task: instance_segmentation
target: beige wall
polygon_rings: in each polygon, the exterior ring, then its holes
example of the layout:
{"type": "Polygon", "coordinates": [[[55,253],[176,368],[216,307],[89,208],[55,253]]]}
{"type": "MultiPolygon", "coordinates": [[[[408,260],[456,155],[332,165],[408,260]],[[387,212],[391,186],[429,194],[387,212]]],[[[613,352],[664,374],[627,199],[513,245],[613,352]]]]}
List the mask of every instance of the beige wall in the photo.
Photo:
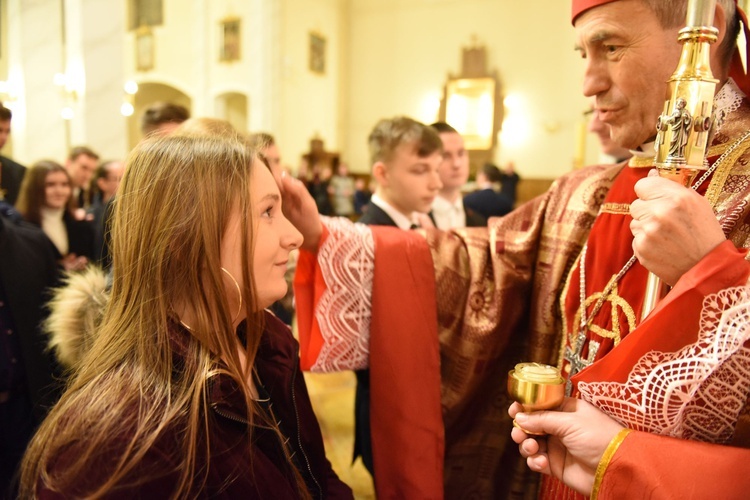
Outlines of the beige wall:
{"type": "MultiPolygon", "coordinates": [[[[447,74],[460,72],[461,48],[470,44],[473,34],[488,48],[488,69],[498,70],[506,93],[518,94],[523,107],[516,114],[529,125],[527,142],[503,142],[496,152],[496,162],[513,160],[521,174],[528,177],[550,177],[559,175],[571,169],[577,143],[576,127],[587,104],[580,91],[583,65],[574,50],[574,31],[569,22],[569,1],[543,2],[543,7],[535,3],[512,0],[351,0],[351,38],[349,58],[350,98],[347,106],[349,133],[344,151],[354,170],[365,171],[369,168],[365,144],[368,133],[379,118],[405,114],[430,123],[437,118],[436,100],[440,97],[447,74]]],[[[589,139],[589,161],[596,161],[595,143],[589,139]]]]}
{"type": "Polygon", "coordinates": [[[284,163],[296,169],[300,156],[309,149],[309,141],[315,134],[324,139],[328,149],[338,149],[342,141],[340,102],[343,94],[341,71],[341,42],[346,0],[253,0],[245,2],[222,0],[165,0],[165,25],[153,28],[155,49],[155,68],[142,73],[136,70],[133,54],[135,50],[135,33],[128,33],[126,47],[127,72],[139,83],[161,83],[172,86],[191,97],[193,116],[222,116],[222,106],[217,106],[217,97],[227,93],[240,93],[248,98],[246,130],[270,132],[275,135],[282,151],[284,163]],[[219,62],[220,21],[228,17],[241,18],[241,60],[236,62],[219,62]],[[327,39],[326,72],[322,76],[308,70],[308,38],[311,31],[319,33],[327,39]]]}
{"type": "Polygon", "coordinates": [[[281,104],[277,138],[283,155],[282,162],[296,171],[301,155],[309,150],[310,140],[316,136],[323,139],[327,150],[340,151],[344,141],[345,131],[343,126],[341,109],[345,108],[345,73],[342,69],[342,55],[346,46],[346,0],[284,0],[283,5],[281,36],[282,43],[280,92],[281,104]],[[309,36],[312,31],[326,38],[325,71],[322,75],[309,70],[309,36]]]}
{"type": "MultiPolygon", "coordinates": [[[[246,2],[165,0],[165,26],[155,27],[156,66],[153,71],[137,73],[132,56],[134,35],[129,33],[126,45],[126,72],[142,82],[160,82],[173,86],[191,97],[194,115],[216,115],[215,97],[229,91],[248,96],[248,130],[273,132],[282,150],[283,162],[294,170],[315,135],[323,139],[328,150],[340,151],[355,172],[369,171],[366,137],[377,119],[404,113],[429,123],[437,118],[437,104],[448,73],[459,73],[461,48],[471,42],[473,35],[488,47],[488,68],[498,70],[506,94],[518,95],[522,108],[507,115],[521,117],[528,130],[526,141],[503,137],[496,153],[496,162],[514,161],[522,175],[533,178],[555,177],[571,169],[578,142],[577,129],[587,105],[580,92],[582,65],[573,49],[574,32],[568,21],[568,2],[550,2],[543,10],[512,0],[260,0],[246,2]],[[242,18],[242,62],[235,63],[218,62],[220,20],[231,15],[242,18]],[[309,71],[309,32],[316,32],[327,38],[325,75],[309,71]]],[[[587,163],[598,161],[594,137],[588,137],[587,163]]]]}

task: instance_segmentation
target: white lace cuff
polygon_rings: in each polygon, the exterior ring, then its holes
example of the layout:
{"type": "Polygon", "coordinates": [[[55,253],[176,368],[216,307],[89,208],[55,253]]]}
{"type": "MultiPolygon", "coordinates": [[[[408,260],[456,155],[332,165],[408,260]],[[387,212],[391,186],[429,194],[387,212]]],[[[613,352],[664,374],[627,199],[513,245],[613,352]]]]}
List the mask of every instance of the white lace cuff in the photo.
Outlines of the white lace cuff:
{"type": "Polygon", "coordinates": [[[316,307],[315,314],[323,339],[323,345],[315,363],[310,369],[314,372],[327,372],[367,368],[369,364],[369,346],[374,265],[374,242],[371,229],[367,225],[353,223],[347,219],[321,217],[329,232],[328,237],[318,252],[318,264],[327,288],[316,307]]]}

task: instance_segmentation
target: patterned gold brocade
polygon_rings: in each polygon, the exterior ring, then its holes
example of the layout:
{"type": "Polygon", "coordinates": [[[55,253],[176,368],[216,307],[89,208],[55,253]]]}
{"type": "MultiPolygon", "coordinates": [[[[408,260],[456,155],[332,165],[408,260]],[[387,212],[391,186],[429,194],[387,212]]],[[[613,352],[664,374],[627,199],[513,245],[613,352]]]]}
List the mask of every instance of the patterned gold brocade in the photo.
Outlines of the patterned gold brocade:
{"type": "Polygon", "coordinates": [[[580,251],[606,192],[622,166],[607,165],[580,170],[558,180],[547,193],[502,218],[490,220],[490,230],[467,228],[448,233],[427,232],[436,270],[438,322],[441,353],[442,400],[446,430],[446,455],[445,470],[446,498],[503,498],[510,490],[522,492],[532,475],[510,444],[511,422],[506,413],[509,402],[505,389],[506,374],[516,362],[529,359],[523,352],[530,348],[535,361],[549,362],[555,359],[561,328],[558,302],[563,279],[580,251]]]}
{"type": "MultiPolygon", "coordinates": [[[[734,142],[724,150],[732,150],[725,157],[721,157],[716,161],[720,164],[717,166],[710,185],[706,193],[706,198],[712,205],[716,205],[733,169],[731,167],[736,165],[738,161],[747,151],[750,146],[750,137],[744,135],[743,137],[734,142]]],[[[746,168],[742,168],[742,175],[747,178],[746,168]]],[[[741,167],[746,167],[747,158],[745,158],[745,162],[741,167]]]]}

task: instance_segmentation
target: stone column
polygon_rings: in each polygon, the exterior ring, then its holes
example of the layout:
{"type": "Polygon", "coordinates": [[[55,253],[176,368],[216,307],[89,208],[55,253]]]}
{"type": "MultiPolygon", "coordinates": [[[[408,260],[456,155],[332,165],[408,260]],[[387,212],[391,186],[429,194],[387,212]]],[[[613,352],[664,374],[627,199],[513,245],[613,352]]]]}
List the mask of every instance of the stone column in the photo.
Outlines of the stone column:
{"type": "Polygon", "coordinates": [[[8,79],[12,92],[18,97],[11,104],[13,113],[12,130],[14,145],[14,156],[16,160],[27,165],[44,158],[60,161],[66,156],[65,126],[60,114],[62,103],[60,91],[53,83],[54,74],[63,71],[62,20],[62,1],[36,0],[8,0],[8,79]]]}
{"type": "Polygon", "coordinates": [[[119,0],[8,0],[8,57],[10,85],[18,90],[19,96],[13,107],[14,156],[20,161],[29,164],[43,158],[64,162],[70,146],[86,144],[106,158],[122,158],[126,153],[126,121],[119,111],[122,103],[124,78],[123,65],[124,22],[125,10],[119,0]],[[55,85],[54,75],[61,72],[66,78],[64,87],[55,85]],[[61,115],[63,107],[71,107],[73,117],[66,121],[61,115]]]}
{"type": "Polygon", "coordinates": [[[126,28],[125,9],[121,0],[65,0],[67,70],[76,82],[80,74],[83,78],[83,91],[79,93],[76,115],[71,121],[71,145],[87,145],[100,154],[103,159],[121,159],[127,154],[127,119],[119,112],[125,95],[123,87],[126,77],[124,71],[124,44],[126,28]]]}

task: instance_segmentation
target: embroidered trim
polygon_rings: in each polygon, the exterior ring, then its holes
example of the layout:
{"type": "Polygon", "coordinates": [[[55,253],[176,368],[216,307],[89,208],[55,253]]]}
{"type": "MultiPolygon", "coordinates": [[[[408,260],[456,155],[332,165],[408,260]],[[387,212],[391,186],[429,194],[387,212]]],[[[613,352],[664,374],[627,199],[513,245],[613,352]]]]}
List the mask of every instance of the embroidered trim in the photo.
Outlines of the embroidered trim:
{"type": "Polygon", "coordinates": [[[579,383],[580,396],[631,429],[687,439],[722,443],[731,440],[740,413],[750,392],[750,350],[743,345],[750,340],[750,287],[739,287],[725,290],[704,298],[697,343],[688,345],[675,353],[652,351],[642,357],[630,372],[626,383],[609,382],[579,383]]]}
{"type": "MultiPolygon", "coordinates": [[[[725,85],[719,90],[714,99],[714,109],[713,114],[716,121],[716,125],[713,134],[717,134],[721,129],[726,119],[727,115],[738,110],[746,94],[741,91],[732,78],[729,78],[725,85]]],[[[724,154],[730,147],[730,143],[723,143],[708,147],[706,156],[711,157],[724,154]]]]}
{"type": "Polygon", "coordinates": [[[622,443],[625,439],[632,431],[632,429],[625,428],[620,430],[611,441],[607,447],[596,469],[594,481],[591,496],[591,500],[597,500],[605,472],[614,456],[622,443]]]}
{"type": "Polygon", "coordinates": [[[600,209],[600,214],[605,213],[613,214],[618,215],[629,215],[630,211],[630,204],[626,203],[603,203],[600,209]]]}
{"type": "Polygon", "coordinates": [[[637,168],[654,167],[654,160],[655,154],[650,156],[632,156],[628,161],[628,166],[632,168],[637,168]]]}
{"type": "Polygon", "coordinates": [[[329,236],[319,250],[318,261],[327,289],[322,295],[315,313],[324,342],[319,355],[311,370],[315,372],[326,372],[367,368],[369,364],[369,346],[373,279],[374,275],[374,241],[370,228],[362,224],[355,224],[344,218],[333,218],[321,217],[329,232],[329,236]]]}

